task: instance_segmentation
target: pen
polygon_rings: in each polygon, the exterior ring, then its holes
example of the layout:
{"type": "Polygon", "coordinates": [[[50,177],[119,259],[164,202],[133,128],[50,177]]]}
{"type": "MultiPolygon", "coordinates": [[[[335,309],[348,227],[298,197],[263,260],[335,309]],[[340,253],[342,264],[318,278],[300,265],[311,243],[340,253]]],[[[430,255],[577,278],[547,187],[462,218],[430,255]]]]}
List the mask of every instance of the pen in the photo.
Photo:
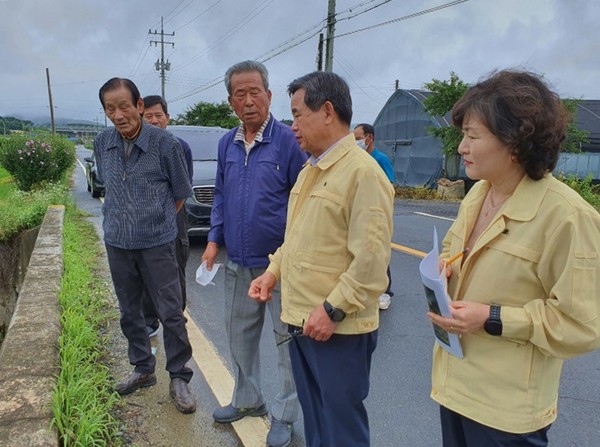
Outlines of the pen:
{"type": "Polygon", "coordinates": [[[450,265],[451,264],[465,255],[469,250],[470,249],[466,248],[465,249],[457,254],[446,262],[446,266],[450,265]]]}

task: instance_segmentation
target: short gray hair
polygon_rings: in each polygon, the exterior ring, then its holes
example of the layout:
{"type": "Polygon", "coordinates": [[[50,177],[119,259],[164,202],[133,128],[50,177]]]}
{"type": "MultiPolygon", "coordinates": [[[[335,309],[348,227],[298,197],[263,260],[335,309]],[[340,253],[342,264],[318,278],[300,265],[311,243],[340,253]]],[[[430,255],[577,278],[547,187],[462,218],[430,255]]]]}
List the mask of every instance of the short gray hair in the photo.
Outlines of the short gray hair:
{"type": "Polygon", "coordinates": [[[332,72],[315,71],[294,80],[288,86],[288,95],[293,96],[295,92],[301,89],[305,90],[304,103],[311,111],[315,111],[328,101],[332,104],[335,111],[341,122],[350,126],[352,118],[352,101],[349,87],[345,80],[338,75],[332,72]]]}
{"type": "Polygon", "coordinates": [[[240,62],[230,67],[226,72],[224,80],[227,91],[230,96],[232,94],[231,87],[231,77],[235,74],[245,73],[252,72],[258,72],[262,79],[263,85],[266,92],[269,88],[268,71],[264,65],[260,62],[252,60],[245,60],[247,61],[240,62]]]}

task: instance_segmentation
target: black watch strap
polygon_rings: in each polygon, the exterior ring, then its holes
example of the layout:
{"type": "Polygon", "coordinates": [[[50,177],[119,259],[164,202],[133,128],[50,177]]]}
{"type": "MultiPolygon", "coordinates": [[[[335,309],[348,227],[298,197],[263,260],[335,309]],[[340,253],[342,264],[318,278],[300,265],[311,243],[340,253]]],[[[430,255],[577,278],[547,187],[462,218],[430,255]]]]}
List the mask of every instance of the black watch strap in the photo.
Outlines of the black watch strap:
{"type": "Polygon", "coordinates": [[[336,308],[331,305],[328,301],[324,301],[323,306],[326,312],[330,319],[334,322],[339,322],[345,319],[346,315],[346,313],[341,309],[336,308]]]}
{"type": "Polygon", "coordinates": [[[503,330],[503,326],[501,318],[501,306],[495,304],[491,304],[490,307],[489,317],[484,324],[484,330],[489,334],[494,336],[498,336],[502,335],[503,330]]]}

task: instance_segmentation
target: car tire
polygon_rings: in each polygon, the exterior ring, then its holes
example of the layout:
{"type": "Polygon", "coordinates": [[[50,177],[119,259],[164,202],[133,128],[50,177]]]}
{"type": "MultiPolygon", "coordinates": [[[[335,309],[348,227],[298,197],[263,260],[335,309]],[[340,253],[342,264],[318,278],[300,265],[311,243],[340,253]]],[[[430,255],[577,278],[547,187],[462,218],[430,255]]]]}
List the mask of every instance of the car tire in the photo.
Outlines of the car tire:
{"type": "Polygon", "coordinates": [[[97,189],[92,189],[92,196],[93,198],[97,198],[101,197],[102,193],[102,191],[97,189]]]}

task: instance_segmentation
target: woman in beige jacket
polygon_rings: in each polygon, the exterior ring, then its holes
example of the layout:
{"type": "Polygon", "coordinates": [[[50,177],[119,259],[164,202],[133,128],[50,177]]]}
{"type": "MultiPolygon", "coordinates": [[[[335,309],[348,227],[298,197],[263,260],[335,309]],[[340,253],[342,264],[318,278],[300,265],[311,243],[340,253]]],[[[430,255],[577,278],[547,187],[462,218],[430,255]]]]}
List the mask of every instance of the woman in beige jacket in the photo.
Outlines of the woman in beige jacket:
{"type": "Polygon", "coordinates": [[[536,74],[513,71],[501,71],[469,89],[452,109],[453,124],[462,129],[463,138],[459,148],[469,178],[481,180],[470,191],[462,202],[457,218],[444,240],[442,259],[448,259],[467,248],[467,255],[447,268],[452,318],[445,318],[429,312],[428,317],[443,330],[460,335],[464,358],[458,359],[436,345],[434,349],[431,396],[440,406],[444,447],[547,446],[547,431],[556,418],[559,383],[563,360],[592,351],[600,346],[600,215],[574,191],[551,176],[565,135],[567,114],[559,99],[536,74]]]}

